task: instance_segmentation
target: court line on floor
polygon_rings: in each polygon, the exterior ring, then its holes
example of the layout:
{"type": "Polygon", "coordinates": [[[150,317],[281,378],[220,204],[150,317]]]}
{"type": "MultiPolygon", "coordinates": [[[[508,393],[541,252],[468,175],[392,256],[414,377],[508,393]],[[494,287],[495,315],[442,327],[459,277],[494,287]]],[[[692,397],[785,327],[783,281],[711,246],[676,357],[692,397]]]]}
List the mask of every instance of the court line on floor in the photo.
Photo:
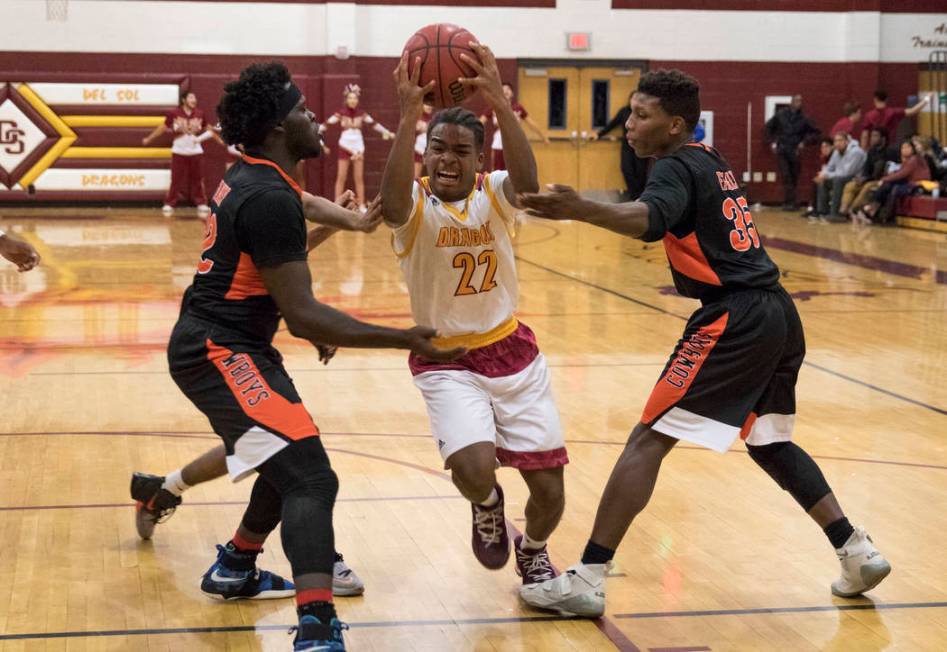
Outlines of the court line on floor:
{"type": "Polygon", "coordinates": [[[669,612],[651,612],[612,614],[616,619],[643,619],[681,617],[700,617],[746,615],[755,615],[844,611],[902,610],[902,609],[947,608],[947,601],[937,601],[933,602],[883,603],[832,605],[797,607],[754,608],[740,609],[708,610],[673,611],[669,612]]]}
{"type": "MultiPolygon", "coordinates": [[[[29,372],[28,376],[88,376],[97,375],[101,376],[110,375],[156,375],[167,376],[168,372],[164,370],[147,371],[133,370],[118,370],[114,371],[67,371],[29,372]]],[[[342,367],[322,366],[311,368],[286,369],[291,374],[305,373],[352,372],[370,371],[375,372],[408,372],[407,364],[389,367],[342,367]]],[[[599,368],[622,367],[662,367],[666,364],[666,360],[651,362],[576,363],[546,363],[549,368],[599,368]]]]}
{"type": "MultiPolygon", "coordinates": [[[[638,305],[647,306],[658,312],[686,321],[688,317],[635,298],[621,292],[605,287],[570,274],[553,269],[532,261],[516,256],[517,260],[534,266],[555,275],[570,278],[579,283],[634,303],[638,305]]],[[[939,414],[947,416],[947,409],[941,408],[874,385],[843,373],[826,368],[806,360],[802,363],[840,378],[892,397],[932,411],[939,414]]]]}
{"type": "MultiPolygon", "coordinates": [[[[0,512],[11,511],[32,511],[76,509],[128,508],[135,507],[135,503],[123,503],[76,504],[50,505],[0,506],[0,512]]],[[[361,502],[394,502],[440,500],[449,500],[464,499],[460,494],[448,495],[398,496],[376,497],[345,497],[336,499],[336,503],[361,502]]],[[[239,500],[237,501],[189,501],[185,503],[187,507],[204,506],[245,506],[249,500],[239,500]]]]}
{"type": "MultiPolygon", "coordinates": [[[[215,434],[186,431],[51,431],[31,431],[29,432],[0,432],[0,437],[37,436],[57,436],[158,437],[190,439],[215,440],[219,441],[219,437],[215,434]]],[[[926,468],[938,470],[947,470],[947,465],[863,458],[817,454],[809,454],[815,459],[918,468],[926,468]]],[[[322,432],[323,436],[431,439],[428,434],[393,433],[330,432],[322,432]]],[[[591,445],[624,446],[626,441],[566,439],[566,444],[591,445]]],[[[708,448],[679,444],[676,449],[704,452],[712,452],[708,448]]],[[[732,449],[728,452],[747,454],[746,450],[732,449]]]]}
{"type": "MultiPolygon", "coordinates": [[[[746,609],[626,613],[610,615],[621,620],[685,617],[703,617],[745,615],[759,615],[848,611],[902,610],[947,607],[947,602],[915,602],[911,603],[883,603],[797,607],[754,608],[746,609]]],[[[0,641],[152,635],[288,631],[291,625],[270,624],[262,625],[101,630],[54,632],[39,632],[15,634],[0,634],[0,641]]],[[[587,620],[580,617],[545,615],[489,618],[349,622],[351,629],[363,629],[432,626],[467,626],[579,621],[587,620]]],[[[702,646],[681,648],[649,648],[649,650],[704,650],[709,648],[702,646]]]]}

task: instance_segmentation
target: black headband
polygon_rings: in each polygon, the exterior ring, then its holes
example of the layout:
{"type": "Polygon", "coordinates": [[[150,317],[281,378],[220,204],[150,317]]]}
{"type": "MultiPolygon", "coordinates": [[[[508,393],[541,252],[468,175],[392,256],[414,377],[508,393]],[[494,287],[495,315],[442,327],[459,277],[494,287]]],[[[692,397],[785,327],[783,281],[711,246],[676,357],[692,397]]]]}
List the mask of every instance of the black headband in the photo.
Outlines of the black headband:
{"type": "Polygon", "coordinates": [[[296,106],[302,96],[302,92],[296,85],[291,82],[287,82],[283,95],[280,100],[280,105],[276,117],[276,124],[282,122],[296,106]]]}

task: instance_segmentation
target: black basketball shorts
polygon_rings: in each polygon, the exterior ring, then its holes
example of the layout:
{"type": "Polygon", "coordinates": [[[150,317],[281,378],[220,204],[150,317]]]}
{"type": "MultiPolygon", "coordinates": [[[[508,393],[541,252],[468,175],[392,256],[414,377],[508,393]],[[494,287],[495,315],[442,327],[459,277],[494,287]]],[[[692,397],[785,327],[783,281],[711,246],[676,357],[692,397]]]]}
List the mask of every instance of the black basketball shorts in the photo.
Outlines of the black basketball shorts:
{"type": "Polygon", "coordinates": [[[641,422],[666,435],[725,453],[739,435],[750,445],[760,445],[791,440],[795,413],[795,384],[805,353],[803,328],[792,299],[781,286],[773,290],[749,290],[739,291],[703,306],[692,315],[646,405],[641,422]]]}
{"type": "Polygon", "coordinates": [[[272,346],[250,340],[239,334],[184,314],[179,320],[172,333],[168,349],[169,365],[172,377],[182,391],[208,419],[213,429],[223,440],[226,446],[228,470],[234,482],[243,479],[258,466],[294,441],[319,435],[319,430],[303,405],[291,379],[283,366],[281,356],[272,346]]]}

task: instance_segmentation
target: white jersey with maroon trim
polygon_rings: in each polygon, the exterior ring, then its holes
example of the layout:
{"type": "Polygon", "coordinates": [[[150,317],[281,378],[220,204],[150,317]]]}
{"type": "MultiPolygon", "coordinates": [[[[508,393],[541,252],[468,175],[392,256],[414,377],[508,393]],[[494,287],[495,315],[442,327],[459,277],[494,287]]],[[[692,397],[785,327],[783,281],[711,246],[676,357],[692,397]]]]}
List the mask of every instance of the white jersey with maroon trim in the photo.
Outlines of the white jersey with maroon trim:
{"type": "Polygon", "coordinates": [[[507,336],[516,329],[515,311],[518,298],[518,285],[512,241],[515,209],[506,198],[502,186],[509,173],[501,170],[478,176],[474,188],[465,200],[451,203],[442,201],[433,194],[427,177],[415,182],[413,189],[414,210],[408,221],[392,233],[392,246],[399,259],[411,300],[413,318],[418,324],[435,328],[443,337],[442,346],[462,345],[471,348],[484,346],[507,336]]]}

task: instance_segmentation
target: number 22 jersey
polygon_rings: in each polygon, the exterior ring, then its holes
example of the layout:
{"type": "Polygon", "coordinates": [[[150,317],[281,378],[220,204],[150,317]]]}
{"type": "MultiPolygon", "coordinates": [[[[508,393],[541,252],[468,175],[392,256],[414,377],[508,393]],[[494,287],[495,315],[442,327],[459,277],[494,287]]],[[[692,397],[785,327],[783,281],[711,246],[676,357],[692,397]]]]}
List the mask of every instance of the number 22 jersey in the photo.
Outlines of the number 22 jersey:
{"type": "Polygon", "coordinates": [[[692,142],[655,162],[640,201],[649,206],[649,227],[640,239],[650,241],[663,240],[677,291],[683,296],[699,299],[706,303],[743,289],[773,289],[778,286],[779,270],[763,248],[745,197],[740,190],[728,163],[714,148],[692,142]]]}
{"type": "Polygon", "coordinates": [[[462,345],[472,349],[500,339],[517,329],[513,315],[517,305],[518,285],[512,242],[514,208],[506,199],[502,186],[509,172],[497,171],[486,175],[479,175],[469,196],[461,202],[444,202],[432,193],[427,177],[415,182],[413,189],[414,208],[407,222],[393,231],[392,246],[399,259],[410,297],[413,318],[418,324],[434,328],[453,345],[462,345]]]}

